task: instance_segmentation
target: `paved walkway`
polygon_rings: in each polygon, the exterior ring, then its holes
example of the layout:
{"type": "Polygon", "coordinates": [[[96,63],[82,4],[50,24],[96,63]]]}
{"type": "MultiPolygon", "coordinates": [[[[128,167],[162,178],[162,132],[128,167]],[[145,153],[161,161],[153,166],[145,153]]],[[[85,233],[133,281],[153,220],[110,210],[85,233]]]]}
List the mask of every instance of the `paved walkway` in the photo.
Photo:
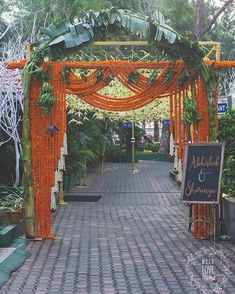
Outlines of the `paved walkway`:
{"type": "MultiPolygon", "coordinates": [[[[100,192],[104,195],[98,202],[89,203],[71,202],[66,206],[60,207],[55,214],[54,223],[54,231],[58,240],[34,241],[28,248],[32,255],[18,271],[13,274],[11,280],[0,289],[0,293],[47,293],[120,294],[183,293],[200,293],[189,284],[190,271],[196,271],[194,282],[198,282],[197,273],[200,275],[202,265],[199,254],[193,262],[191,253],[198,252],[204,246],[213,246],[213,241],[199,240],[193,238],[192,234],[187,232],[187,208],[180,204],[179,197],[179,188],[168,175],[172,164],[161,162],[142,162],[137,165],[138,171],[133,174],[129,172],[130,164],[110,164],[106,166],[106,172],[102,175],[93,170],[88,176],[88,188],[76,188],[75,193],[100,192]],[[196,267],[195,262],[199,263],[199,268],[196,267]]],[[[232,271],[229,281],[225,282],[225,289],[216,293],[235,293],[235,245],[222,241],[216,245],[221,246],[226,258],[224,263],[229,264],[232,271]]],[[[214,272],[220,272],[223,268],[223,263],[215,264],[214,272]]],[[[214,288],[217,282],[210,282],[214,288]]],[[[206,283],[199,280],[199,285],[206,283]]]]}

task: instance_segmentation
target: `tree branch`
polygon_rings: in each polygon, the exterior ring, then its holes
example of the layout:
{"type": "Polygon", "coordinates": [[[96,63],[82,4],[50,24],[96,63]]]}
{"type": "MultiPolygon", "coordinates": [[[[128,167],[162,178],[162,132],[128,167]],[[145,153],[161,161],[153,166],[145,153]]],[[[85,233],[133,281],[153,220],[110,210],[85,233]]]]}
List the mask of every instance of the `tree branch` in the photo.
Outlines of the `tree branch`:
{"type": "Polygon", "coordinates": [[[203,28],[196,33],[196,35],[197,39],[201,39],[202,36],[209,31],[210,31],[211,28],[218,18],[225,10],[230,4],[234,2],[234,0],[229,0],[225,1],[223,5],[216,13],[213,17],[211,21],[203,28]]]}
{"type": "Polygon", "coordinates": [[[4,37],[10,28],[11,26],[11,22],[6,29],[4,33],[3,31],[3,33],[0,37],[0,40],[4,37]]]}

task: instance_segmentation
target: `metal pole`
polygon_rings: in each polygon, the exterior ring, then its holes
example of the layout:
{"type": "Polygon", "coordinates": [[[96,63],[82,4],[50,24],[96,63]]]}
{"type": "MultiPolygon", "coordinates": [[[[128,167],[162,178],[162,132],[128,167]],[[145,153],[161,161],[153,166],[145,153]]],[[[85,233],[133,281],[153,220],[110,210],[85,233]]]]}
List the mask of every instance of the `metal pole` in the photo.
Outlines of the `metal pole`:
{"type": "Polygon", "coordinates": [[[134,123],[132,120],[132,135],[131,139],[132,147],[132,172],[134,172],[135,166],[135,138],[134,127],[134,123]]]}

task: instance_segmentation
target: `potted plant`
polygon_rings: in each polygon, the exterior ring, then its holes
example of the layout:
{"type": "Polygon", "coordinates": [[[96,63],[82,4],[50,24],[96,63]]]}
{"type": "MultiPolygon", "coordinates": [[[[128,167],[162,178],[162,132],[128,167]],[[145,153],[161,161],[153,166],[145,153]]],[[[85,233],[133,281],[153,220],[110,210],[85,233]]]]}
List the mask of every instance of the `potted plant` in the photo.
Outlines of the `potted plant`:
{"type": "Polygon", "coordinates": [[[228,112],[220,118],[219,123],[219,130],[218,135],[220,142],[225,142],[225,147],[224,166],[222,184],[223,198],[222,196],[223,219],[223,233],[227,234],[231,240],[235,242],[235,110],[228,110],[228,112]]]}
{"type": "Polygon", "coordinates": [[[2,211],[6,212],[10,224],[16,224],[22,219],[24,214],[23,205],[24,200],[23,199],[23,191],[20,187],[20,189],[15,189],[10,187],[0,186],[0,196],[1,194],[0,203],[0,211],[2,211]]]}

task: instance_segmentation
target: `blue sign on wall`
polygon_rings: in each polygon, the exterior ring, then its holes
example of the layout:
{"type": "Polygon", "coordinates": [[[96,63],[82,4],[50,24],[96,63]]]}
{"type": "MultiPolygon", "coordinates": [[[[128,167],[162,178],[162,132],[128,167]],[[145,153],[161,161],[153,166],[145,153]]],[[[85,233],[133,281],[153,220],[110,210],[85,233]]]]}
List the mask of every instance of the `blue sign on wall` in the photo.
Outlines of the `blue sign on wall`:
{"type": "Polygon", "coordinates": [[[169,126],[170,124],[170,120],[169,119],[165,119],[164,121],[163,119],[163,125],[165,126],[169,126]]]}
{"type": "Polygon", "coordinates": [[[226,113],[227,111],[227,103],[218,103],[218,113],[226,113]]]}
{"type": "Polygon", "coordinates": [[[122,126],[124,127],[122,128],[131,128],[132,126],[131,122],[124,122],[122,126]]]}

